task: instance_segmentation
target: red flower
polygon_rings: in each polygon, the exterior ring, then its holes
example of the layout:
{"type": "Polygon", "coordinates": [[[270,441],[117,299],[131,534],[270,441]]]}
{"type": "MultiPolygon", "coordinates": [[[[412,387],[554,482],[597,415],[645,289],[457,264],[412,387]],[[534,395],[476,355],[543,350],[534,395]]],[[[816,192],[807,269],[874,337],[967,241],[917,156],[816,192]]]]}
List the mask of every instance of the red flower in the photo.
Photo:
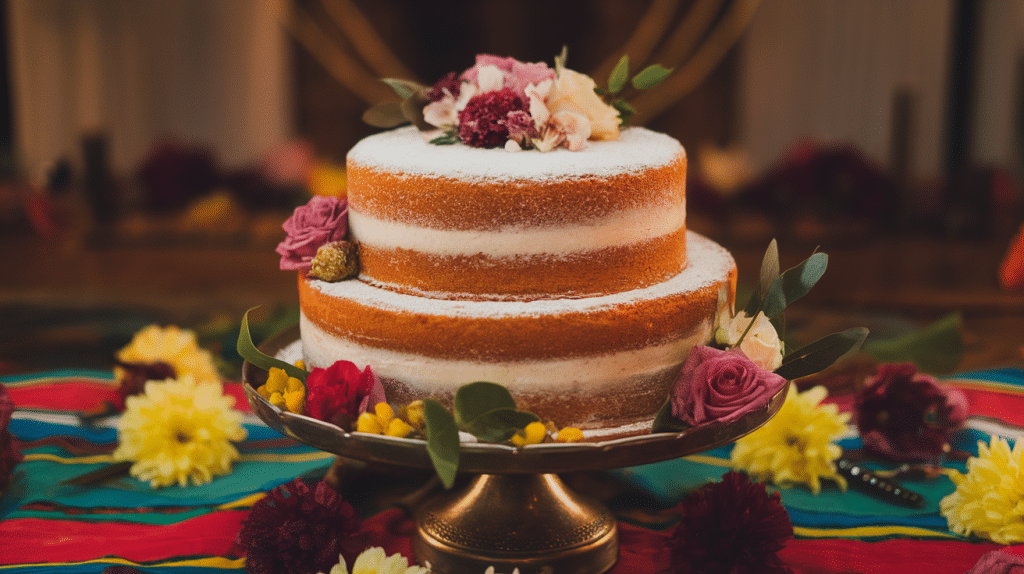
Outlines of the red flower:
{"type": "Polygon", "coordinates": [[[287,238],[278,245],[276,252],[281,255],[280,266],[281,270],[295,270],[308,271],[319,247],[327,243],[344,239],[347,233],[348,209],[347,200],[334,197],[313,196],[306,205],[295,208],[293,215],[288,218],[282,226],[287,234],[287,238]]]}
{"type": "Polygon", "coordinates": [[[115,406],[120,410],[125,410],[125,399],[129,396],[141,394],[145,391],[145,383],[151,380],[161,381],[176,377],[175,369],[168,363],[161,361],[150,363],[128,363],[115,360],[114,364],[120,367],[118,392],[119,404],[115,406]]]}
{"type": "Polygon", "coordinates": [[[428,101],[433,102],[440,101],[444,96],[444,90],[447,89],[450,94],[457,99],[460,93],[461,85],[460,80],[456,78],[455,72],[450,72],[433,84],[427,95],[428,101]]]}
{"type": "Polygon", "coordinates": [[[357,533],[360,522],[355,509],[325,482],[321,480],[312,490],[302,479],[297,478],[270,491],[267,496],[256,503],[242,523],[232,551],[244,553],[246,571],[251,574],[310,574],[329,571],[337,562],[340,553],[350,565],[366,544],[357,533]]]}
{"type": "Polygon", "coordinates": [[[721,482],[707,484],[687,497],[680,505],[683,517],[669,540],[671,555],[670,572],[674,574],[780,574],[793,572],[778,558],[777,553],[793,535],[792,524],[777,492],[768,495],[764,484],[751,482],[746,474],[731,471],[723,475],[721,482]]]}
{"type": "Polygon", "coordinates": [[[728,422],[735,421],[743,415],[762,407],[785,386],[786,380],[782,377],[759,367],[737,350],[726,351],[704,346],[696,346],[691,349],[671,393],[672,415],[693,427],[712,421],[728,422]]]}
{"type": "Polygon", "coordinates": [[[337,361],[328,369],[314,368],[307,377],[305,413],[313,418],[330,422],[341,416],[355,420],[360,413],[380,402],[385,402],[383,387],[369,366],[360,371],[356,365],[349,361],[337,361]]]}
{"type": "Polygon", "coordinates": [[[888,363],[880,365],[875,376],[868,381],[856,399],[856,420],[864,447],[894,460],[919,461],[935,461],[949,452],[950,435],[967,419],[966,397],[961,391],[941,384],[933,377],[918,372],[913,363],[888,363]]]}
{"type": "Polygon", "coordinates": [[[508,120],[510,112],[527,111],[522,98],[509,88],[488,92],[472,97],[464,109],[459,112],[459,136],[466,144],[478,147],[494,147],[503,146],[509,137],[508,120]]]}
{"type": "Polygon", "coordinates": [[[0,491],[4,490],[9,483],[14,467],[24,458],[17,447],[16,441],[8,429],[14,408],[14,404],[5,386],[0,383],[0,491]]]}

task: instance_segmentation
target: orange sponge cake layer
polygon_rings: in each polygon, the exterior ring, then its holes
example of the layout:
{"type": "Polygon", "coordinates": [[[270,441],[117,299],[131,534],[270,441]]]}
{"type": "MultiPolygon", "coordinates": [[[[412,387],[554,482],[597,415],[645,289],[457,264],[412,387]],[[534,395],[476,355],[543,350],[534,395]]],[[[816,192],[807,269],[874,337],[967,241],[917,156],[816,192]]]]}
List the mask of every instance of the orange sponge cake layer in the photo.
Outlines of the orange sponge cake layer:
{"type": "Polygon", "coordinates": [[[352,239],[360,244],[361,280],[387,289],[439,299],[516,300],[602,295],[653,285],[672,277],[686,265],[685,189],[686,155],[679,143],[668,136],[636,128],[624,131],[617,140],[593,143],[581,151],[521,152],[426,144],[412,127],[365,138],[348,155],[349,227],[352,239]]]}
{"type": "Polygon", "coordinates": [[[372,368],[384,383],[391,402],[431,397],[449,400],[458,386],[484,379],[507,386],[522,407],[560,425],[594,429],[648,420],[663,402],[689,348],[710,340],[718,311],[731,304],[735,286],[735,266],[728,252],[707,239],[690,232],[687,243],[691,265],[673,277],[656,285],[602,296],[577,299],[541,299],[530,301],[458,301],[430,299],[392,292],[358,281],[327,283],[299,276],[303,352],[309,365],[327,367],[340,357],[372,368]]]}

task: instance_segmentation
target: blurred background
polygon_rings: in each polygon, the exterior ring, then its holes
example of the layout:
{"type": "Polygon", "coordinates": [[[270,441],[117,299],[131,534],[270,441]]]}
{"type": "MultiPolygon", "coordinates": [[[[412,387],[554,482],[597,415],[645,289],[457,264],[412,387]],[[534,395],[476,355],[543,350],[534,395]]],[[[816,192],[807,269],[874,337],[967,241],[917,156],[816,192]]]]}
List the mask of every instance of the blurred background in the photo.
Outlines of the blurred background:
{"type": "Polygon", "coordinates": [[[109,364],[110,353],[150,321],[190,326],[229,355],[242,311],[262,304],[267,334],[295,319],[295,276],[276,270],[280,223],[313,193],[344,194],[344,155],[356,141],[377,131],[360,120],[368,106],[396,97],[379,77],[401,77],[427,84],[471,65],[477,52],[548,62],[567,45],[569,67],[592,75],[601,86],[621,54],[629,53],[634,71],[655,62],[675,70],[656,90],[630,95],[639,112],[633,122],[676,136],[689,150],[688,225],[733,250],[743,279],[754,277],[769,240],[778,238],[785,268],[820,249],[830,253],[830,270],[791,323],[797,339],[864,324],[879,338],[896,337],[958,313],[965,351],[959,370],[1024,364],[1024,237],[1016,237],[1024,219],[1024,0],[905,0],[897,3],[838,0],[441,0],[1,0],[0,18],[0,372],[109,364]]]}

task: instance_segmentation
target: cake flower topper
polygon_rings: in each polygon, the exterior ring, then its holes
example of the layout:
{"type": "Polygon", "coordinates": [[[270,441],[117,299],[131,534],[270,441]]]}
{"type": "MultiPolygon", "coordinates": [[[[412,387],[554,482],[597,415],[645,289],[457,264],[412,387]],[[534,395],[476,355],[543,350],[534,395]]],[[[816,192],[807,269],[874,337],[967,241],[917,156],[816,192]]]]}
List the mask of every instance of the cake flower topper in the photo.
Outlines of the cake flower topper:
{"type": "Polygon", "coordinates": [[[549,151],[560,147],[575,151],[582,149],[588,140],[617,139],[620,128],[635,111],[626,100],[618,96],[628,83],[635,89],[649,89],[661,83],[671,71],[657,64],[648,67],[630,78],[628,55],[622,57],[610,75],[607,88],[601,88],[588,76],[566,67],[566,49],[562,49],[553,69],[542,63],[524,63],[510,57],[505,58],[484,54],[478,55],[474,66],[458,75],[451,72],[429,87],[406,80],[390,78],[383,79],[403,99],[401,103],[389,102],[373,107],[364,114],[364,121],[377,127],[388,128],[411,122],[419,128],[427,140],[436,145],[461,143],[477,147],[504,147],[511,151],[530,149],[549,151]]]}

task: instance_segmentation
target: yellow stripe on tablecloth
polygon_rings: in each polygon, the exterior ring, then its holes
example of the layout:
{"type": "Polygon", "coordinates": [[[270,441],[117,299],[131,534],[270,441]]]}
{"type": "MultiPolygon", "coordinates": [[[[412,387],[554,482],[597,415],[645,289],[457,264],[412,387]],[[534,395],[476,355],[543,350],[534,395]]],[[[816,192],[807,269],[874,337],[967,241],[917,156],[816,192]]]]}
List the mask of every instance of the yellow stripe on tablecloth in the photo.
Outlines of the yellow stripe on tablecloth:
{"type": "Polygon", "coordinates": [[[730,460],[725,458],[710,456],[711,455],[696,454],[683,457],[684,460],[697,463],[723,467],[728,467],[732,466],[730,460]]]}
{"type": "Polygon", "coordinates": [[[34,563],[30,565],[23,564],[0,565],[0,571],[11,569],[23,569],[29,566],[33,568],[46,567],[77,566],[91,564],[116,564],[142,568],[167,567],[200,567],[230,570],[244,568],[245,558],[206,557],[153,563],[140,563],[117,557],[105,558],[74,562],[34,563]]]}
{"type": "Polygon", "coordinates": [[[240,499],[222,504],[216,507],[217,510],[225,510],[250,507],[267,495],[263,492],[258,492],[246,496],[240,499]]]}
{"type": "Polygon", "coordinates": [[[960,539],[961,537],[952,533],[924,528],[904,526],[867,526],[844,528],[813,528],[794,525],[794,535],[799,537],[812,538],[870,538],[900,536],[905,537],[936,537],[950,539],[960,539]]]}
{"type": "MultiPolygon", "coordinates": [[[[321,451],[307,453],[291,454],[258,453],[241,455],[239,460],[245,462],[308,462],[333,458],[338,455],[321,451]]],[[[98,455],[74,457],[66,457],[48,453],[29,453],[24,455],[24,461],[37,461],[42,460],[66,464],[91,464],[116,462],[112,455],[98,455]]]]}
{"type": "Polygon", "coordinates": [[[64,457],[48,453],[29,453],[24,455],[24,461],[35,461],[42,460],[60,463],[61,464],[86,464],[109,463],[116,462],[112,455],[98,455],[75,457],[64,457]]]}

